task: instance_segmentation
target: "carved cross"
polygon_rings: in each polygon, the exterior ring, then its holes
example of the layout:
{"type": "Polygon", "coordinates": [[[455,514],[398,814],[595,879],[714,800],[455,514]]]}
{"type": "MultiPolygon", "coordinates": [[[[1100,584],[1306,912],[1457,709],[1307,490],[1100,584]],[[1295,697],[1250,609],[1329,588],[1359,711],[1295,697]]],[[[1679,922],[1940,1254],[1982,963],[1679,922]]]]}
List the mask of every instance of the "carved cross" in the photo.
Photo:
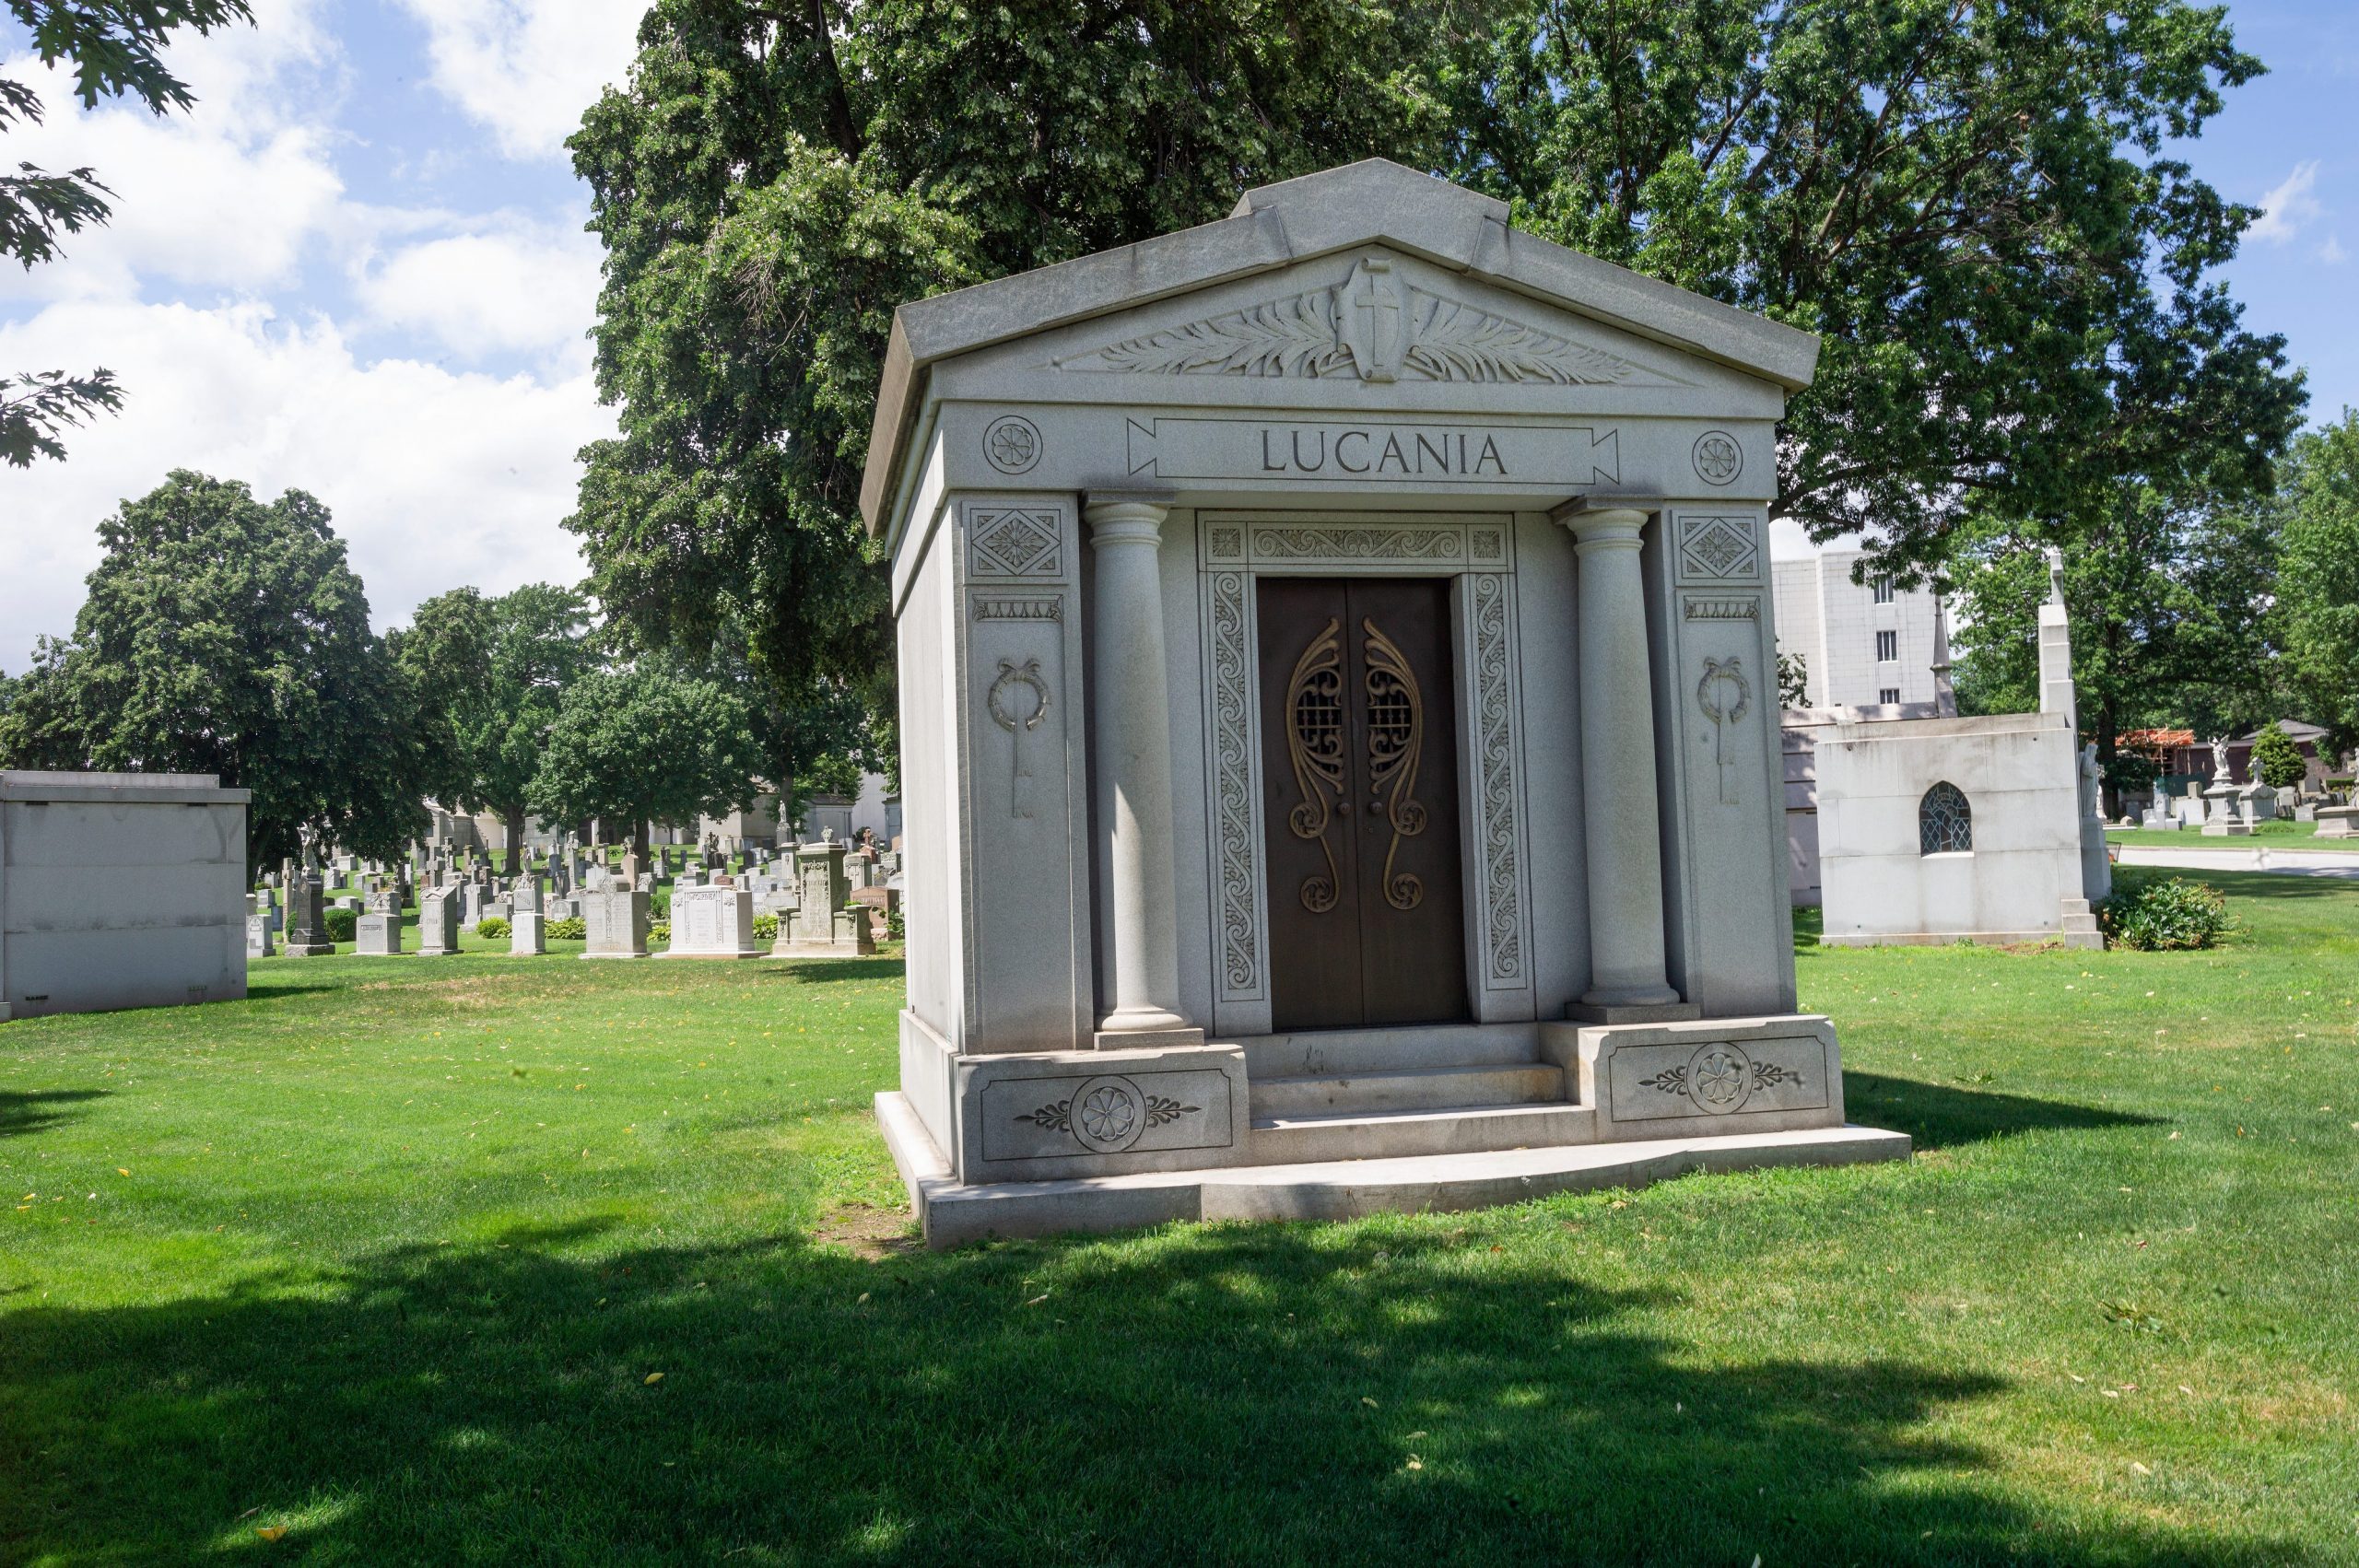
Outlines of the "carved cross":
{"type": "Polygon", "coordinates": [[[1395,381],[1403,324],[1402,295],[1390,277],[1390,263],[1380,260],[1362,261],[1347,283],[1344,296],[1345,322],[1343,335],[1366,380],[1373,382],[1395,381]]]}

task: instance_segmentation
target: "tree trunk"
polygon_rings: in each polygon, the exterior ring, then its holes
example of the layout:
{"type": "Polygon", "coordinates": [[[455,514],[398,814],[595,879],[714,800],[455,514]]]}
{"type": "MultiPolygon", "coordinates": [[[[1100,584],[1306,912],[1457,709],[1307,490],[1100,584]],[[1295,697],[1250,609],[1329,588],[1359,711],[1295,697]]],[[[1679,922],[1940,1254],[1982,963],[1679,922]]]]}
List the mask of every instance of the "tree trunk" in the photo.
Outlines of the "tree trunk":
{"type": "Polygon", "coordinates": [[[631,840],[632,849],[643,869],[651,867],[649,825],[644,815],[636,816],[633,824],[631,840]]]}
{"type": "Polygon", "coordinates": [[[521,874],[522,861],[529,859],[523,842],[525,834],[526,815],[522,806],[511,806],[503,814],[507,841],[507,860],[505,874],[513,879],[521,874]]]}

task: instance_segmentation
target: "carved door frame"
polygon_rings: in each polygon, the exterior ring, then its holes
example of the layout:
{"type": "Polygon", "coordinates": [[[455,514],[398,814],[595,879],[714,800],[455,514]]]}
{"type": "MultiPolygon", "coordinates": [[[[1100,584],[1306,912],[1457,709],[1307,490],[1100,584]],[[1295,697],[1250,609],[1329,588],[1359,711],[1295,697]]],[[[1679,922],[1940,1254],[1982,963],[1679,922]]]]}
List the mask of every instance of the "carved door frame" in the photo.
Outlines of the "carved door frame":
{"type": "Polygon", "coordinates": [[[1258,635],[1258,579],[1267,577],[1412,577],[1449,579],[1458,721],[1453,745],[1459,769],[1469,1017],[1477,1024],[1529,1020],[1536,1016],[1531,926],[1532,904],[1512,514],[1254,509],[1200,510],[1196,529],[1203,613],[1207,833],[1215,1033],[1225,1038],[1271,1033],[1270,963],[1258,635]]]}

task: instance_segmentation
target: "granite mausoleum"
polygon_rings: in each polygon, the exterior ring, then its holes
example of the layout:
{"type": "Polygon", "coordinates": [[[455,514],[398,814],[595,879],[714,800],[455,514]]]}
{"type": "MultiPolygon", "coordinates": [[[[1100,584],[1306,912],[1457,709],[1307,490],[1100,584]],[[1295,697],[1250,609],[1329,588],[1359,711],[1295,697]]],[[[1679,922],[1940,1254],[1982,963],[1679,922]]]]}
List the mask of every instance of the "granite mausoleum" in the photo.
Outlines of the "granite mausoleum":
{"type": "Polygon", "coordinates": [[[896,316],[862,497],[889,549],[899,649],[909,964],[900,1090],[879,1097],[879,1117],[931,1239],[1208,1218],[1463,1206],[1697,1169],[1899,1156],[1905,1137],[1845,1125],[1838,1051],[1827,1022],[1795,1011],[1766,525],[1778,418],[1817,359],[1814,338],[1511,230],[1500,203],[1378,160],[1250,192],[1226,220],[904,307],[896,316]]]}

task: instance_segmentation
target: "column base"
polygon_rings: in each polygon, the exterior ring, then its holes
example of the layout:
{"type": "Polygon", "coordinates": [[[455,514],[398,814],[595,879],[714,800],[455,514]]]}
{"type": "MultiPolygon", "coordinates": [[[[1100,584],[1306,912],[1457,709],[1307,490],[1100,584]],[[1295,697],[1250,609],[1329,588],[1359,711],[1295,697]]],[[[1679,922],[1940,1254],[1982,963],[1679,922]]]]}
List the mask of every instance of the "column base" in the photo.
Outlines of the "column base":
{"type": "Polygon", "coordinates": [[[1093,1032],[1091,1047],[1100,1051],[1127,1049],[1202,1047],[1207,1042],[1203,1028],[1184,1024],[1177,1027],[1158,1028],[1110,1027],[1093,1032]]]}
{"type": "Polygon", "coordinates": [[[1669,1002],[1594,1002],[1584,1000],[1567,1004],[1564,1014],[1567,1020],[1590,1024],[1626,1024],[1696,1021],[1701,1018],[1700,1004],[1672,1000],[1669,1002]]]}

